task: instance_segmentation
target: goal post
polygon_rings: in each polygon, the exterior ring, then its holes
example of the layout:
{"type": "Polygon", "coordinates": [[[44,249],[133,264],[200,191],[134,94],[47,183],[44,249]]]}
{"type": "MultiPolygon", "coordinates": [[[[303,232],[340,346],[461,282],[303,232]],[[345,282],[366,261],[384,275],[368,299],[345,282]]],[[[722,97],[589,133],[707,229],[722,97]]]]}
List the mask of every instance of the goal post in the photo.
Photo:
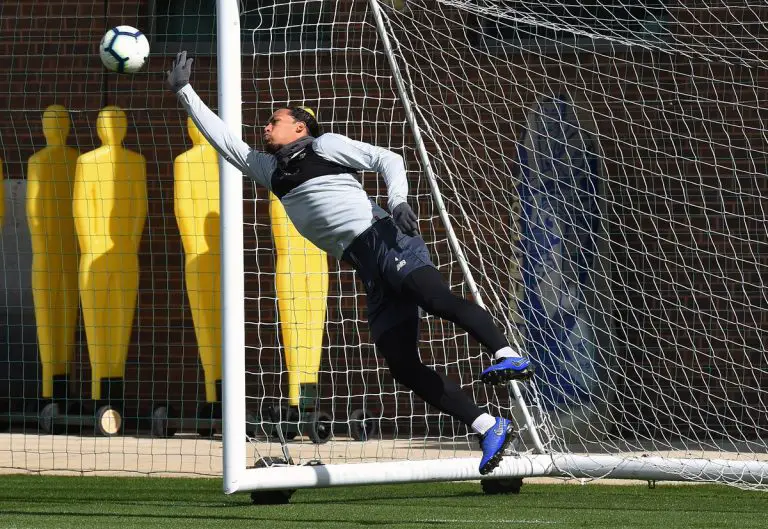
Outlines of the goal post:
{"type": "MultiPolygon", "coordinates": [[[[220,180],[221,280],[222,372],[222,436],[225,447],[223,453],[223,485],[225,491],[232,492],[238,488],[239,478],[244,468],[246,458],[244,440],[246,436],[245,385],[245,323],[243,221],[243,183],[239,171],[220,156],[219,161],[220,180]]],[[[242,130],[240,15],[238,1],[217,0],[216,6],[217,26],[217,67],[220,116],[237,135],[242,130]]]]}
{"type": "MultiPolygon", "coordinates": [[[[451,288],[483,305],[539,366],[535,381],[490,391],[473,379],[488,357],[459,328],[425,315],[420,343],[424,362],[449,374],[491,412],[514,416],[520,436],[491,478],[535,476],[702,481],[761,488],[768,478],[765,394],[764,301],[745,290],[761,284],[760,227],[767,198],[753,163],[768,150],[748,112],[765,93],[755,80],[766,64],[748,52],[760,42],[754,11],[724,8],[716,13],[742,32],[727,42],[717,36],[717,21],[699,8],[653,1],[627,7],[560,0],[547,9],[494,1],[369,2],[366,10],[308,0],[269,8],[253,6],[240,13],[245,56],[242,76],[219,61],[219,87],[246,85],[257,99],[243,101],[246,128],[258,129],[271,110],[291,103],[313,108],[325,129],[392,149],[403,156],[425,239],[451,288]],[[735,102],[719,97],[730,89],[735,102]]],[[[224,346],[225,380],[224,485],[226,492],[400,482],[479,479],[477,441],[464,427],[426,407],[392,382],[367,336],[363,297],[350,270],[331,262],[325,334],[314,404],[309,411],[288,406],[279,318],[222,322],[239,336],[224,346]],[[231,351],[245,335],[243,351],[231,351]]],[[[245,299],[244,314],[271,314],[277,299],[258,271],[245,269],[245,283],[260,285],[231,294],[245,299]]],[[[230,245],[228,260],[272,250],[247,237],[230,245]]],[[[363,174],[363,185],[377,201],[387,196],[375,175],[363,174]]],[[[245,221],[245,234],[269,234],[268,220],[245,221]]],[[[219,33],[219,46],[241,46],[239,32],[219,33]]],[[[219,29],[238,4],[219,0],[219,29]]],[[[232,222],[242,222],[241,207],[222,207],[232,222]]],[[[238,89],[221,98],[239,102],[238,89]]]]}
{"type": "MultiPolygon", "coordinates": [[[[245,424],[239,419],[248,413],[243,405],[248,402],[242,368],[245,358],[240,351],[239,335],[223,342],[223,356],[225,368],[224,393],[224,490],[229,493],[241,490],[271,490],[301,487],[464,479],[480,479],[476,458],[460,457],[384,462],[368,457],[361,463],[343,462],[316,466],[279,464],[264,468],[256,468],[245,459],[242,440],[247,438],[245,424]],[[226,381],[226,376],[234,376],[232,383],[226,381]]],[[[430,165],[430,157],[420,136],[417,119],[411,107],[406,87],[391,46],[379,3],[373,0],[369,5],[371,35],[378,35],[382,48],[378,61],[392,69],[386,75],[391,81],[393,108],[399,101],[405,113],[403,124],[408,126],[413,137],[415,154],[423,169],[435,207],[435,220],[443,223],[451,250],[463,275],[461,281],[478,304],[485,305],[474,284],[474,280],[445,208],[430,165]]],[[[217,7],[219,34],[219,57],[232,57],[231,49],[240,46],[240,33],[234,30],[235,2],[219,0],[217,7]]],[[[239,102],[240,67],[232,61],[220,60],[218,66],[219,90],[230,90],[220,94],[221,108],[233,113],[235,104],[239,102]]],[[[237,229],[225,235],[226,226],[242,222],[241,207],[227,207],[222,201],[222,221],[223,263],[242,260],[242,243],[238,247],[237,229]]],[[[532,452],[544,453],[545,449],[539,437],[534,415],[529,411],[519,385],[513,382],[509,388],[522,420],[521,426],[530,439],[532,452]]],[[[240,306],[237,300],[246,297],[244,290],[235,290],[228,302],[225,293],[222,314],[225,337],[238,332],[240,306]]],[[[514,466],[499,474],[517,476],[531,473],[538,463],[525,462],[522,466],[514,466]]],[[[261,414],[249,414],[250,419],[260,423],[250,427],[265,430],[264,423],[273,420],[260,405],[261,414]]],[[[224,265],[222,289],[244,287],[236,281],[227,284],[224,275],[240,273],[237,267],[224,265]]],[[[234,197],[242,191],[237,185],[227,191],[228,179],[221,178],[222,196],[234,197]]],[[[292,447],[288,446],[283,461],[287,462],[292,447]]],[[[313,51],[299,48],[298,54],[313,51]]],[[[281,394],[276,401],[286,400],[281,394]]],[[[459,435],[467,439],[467,431],[459,435]]],[[[365,324],[358,319],[356,325],[365,324]]],[[[222,169],[227,165],[222,159],[222,169]]],[[[369,346],[369,355],[374,350],[369,346]]]]}

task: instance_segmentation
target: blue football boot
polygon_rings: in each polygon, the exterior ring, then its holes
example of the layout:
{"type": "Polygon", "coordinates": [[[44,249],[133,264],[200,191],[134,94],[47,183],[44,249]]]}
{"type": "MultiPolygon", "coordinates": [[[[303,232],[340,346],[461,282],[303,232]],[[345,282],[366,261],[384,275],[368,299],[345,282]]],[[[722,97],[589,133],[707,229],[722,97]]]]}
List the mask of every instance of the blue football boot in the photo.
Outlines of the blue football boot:
{"type": "Polygon", "coordinates": [[[511,442],[514,429],[512,422],[510,420],[502,418],[497,418],[494,426],[485,433],[481,438],[480,442],[483,453],[480,464],[479,470],[480,474],[485,475],[493,471],[499,464],[504,454],[504,451],[511,442]]]}
{"type": "Polygon", "coordinates": [[[497,361],[489,367],[482,371],[480,375],[480,380],[484,383],[490,385],[499,385],[513,380],[520,381],[524,381],[529,380],[534,375],[535,369],[528,359],[524,357],[507,357],[497,361]]]}

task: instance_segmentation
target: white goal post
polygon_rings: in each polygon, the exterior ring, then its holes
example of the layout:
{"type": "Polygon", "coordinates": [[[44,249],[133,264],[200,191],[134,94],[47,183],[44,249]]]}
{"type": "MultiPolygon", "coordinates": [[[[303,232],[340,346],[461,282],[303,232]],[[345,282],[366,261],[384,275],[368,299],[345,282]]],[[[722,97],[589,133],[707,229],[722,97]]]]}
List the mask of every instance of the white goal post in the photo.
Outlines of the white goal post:
{"type": "MultiPolygon", "coordinates": [[[[710,1],[688,6],[654,1],[638,2],[639,11],[604,2],[591,13],[576,1],[549,2],[544,10],[516,2],[453,0],[398,2],[369,1],[366,10],[345,3],[289,0],[286,20],[241,27],[241,20],[267,20],[260,15],[248,18],[237,0],[217,0],[218,112],[233,130],[263,125],[251,119],[283,104],[302,104],[314,108],[326,129],[393,149],[404,156],[425,239],[452,288],[482,304],[534,360],[539,369],[535,381],[492,391],[473,380],[488,358],[460,329],[425,316],[421,345],[424,362],[457,378],[482,406],[514,417],[520,437],[491,478],[553,477],[707,481],[760,489],[768,483],[768,372],[764,259],[768,197],[758,162],[768,156],[768,141],[752,114],[768,94],[758,81],[768,68],[765,39],[754,23],[766,10],[721,9],[724,19],[707,19],[710,1]],[[252,70],[241,69],[241,53],[252,34],[252,70]],[[243,102],[241,86],[251,84],[259,100],[243,102]],[[275,36],[266,49],[255,44],[264,33],[275,36]],[[717,23],[729,31],[714,34],[717,23]]],[[[269,220],[247,224],[243,215],[243,182],[236,171],[221,159],[223,402],[223,474],[225,492],[405,482],[480,479],[476,441],[464,428],[423,405],[392,383],[366,335],[363,297],[350,270],[331,264],[331,287],[317,394],[318,409],[328,410],[328,425],[352,424],[351,401],[375,402],[377,427],[356,441],[348,436],[291,431],[287,414],[269,415],[270,401],[284,407],[287,395],[265,395],[252,381],[287,377],[280,344],[251,343],[263,328],[278,334],[279,322],[261,321],[261,313],[280,302],[273,291],[249,291],[247,231],[259,232],[269,220]],[[252,365],[263,350],[271,360],[252,365]]],[[[364,185],[378,200],[386,195],[372,175],[363,175],[364,185]]]]}
{"type": "MultiPolygon", "coordinates": [[[[242,205],[243,187],[239,172],[220,157],[220,170],[221,291],[222,339],[222,413],[223,421],[222,436],[224,441],[223,466],[224,486],[226,491],[237,490],[245,470],[245,446],[242,441],[246,437],[245,418],[245,341],[243,221],[242,205]]],[[[241,53],[239,7],[236,1],[217,0],[217,54],[220,59],[217,64],[220,116],[236,134],[242,126],[241,87],[241,53]]]]}

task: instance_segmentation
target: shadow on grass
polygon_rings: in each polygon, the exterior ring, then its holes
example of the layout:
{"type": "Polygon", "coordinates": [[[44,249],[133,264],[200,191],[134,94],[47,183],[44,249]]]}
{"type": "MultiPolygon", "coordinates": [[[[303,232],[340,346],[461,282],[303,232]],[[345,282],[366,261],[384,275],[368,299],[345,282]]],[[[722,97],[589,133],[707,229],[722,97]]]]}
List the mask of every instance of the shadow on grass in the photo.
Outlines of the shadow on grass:
{"type": "MultiPolygon", "coordinates": [[[[17,502],[27,505],[39,505],[45,507],[52,505],[89,505],[101,501],[109,505],[132,506],[145,506],[152,505],[160,507],[167,506],[177,506],[181,504],[188,507],[211,508],[221,508],[231,506],[231,503],[223,501],[208,501],[202,500],[198,501],[180,500],[179,498],[171,499],[146,498],[118,499],[106,497],[93,497],[63,498],[16,496],[2,495],[0,498],[0,504],[17,502]]],[[[5,512],[0,505],[0,514],[5,512]]],[[[242,499],[246,499],[244,495],[242,499]]]]}
{"type": "Polygon", "coordinates": [[[313,497],[304,498],[300,490],[298,493],[299,496],[290,502],[297,505],[324,504],[380,504],[384,505],[391,501],[396,501],[401,500],[408,501],[423,500],[428,499],[433,500],[467,498],[473,499],[486,497],[480,490],[478,485],[478,492],[444,493],[431,493],[402,495],[388,494],[363,496],[353,498],[347,497],[331,497],[327,498],[313,497]]]}

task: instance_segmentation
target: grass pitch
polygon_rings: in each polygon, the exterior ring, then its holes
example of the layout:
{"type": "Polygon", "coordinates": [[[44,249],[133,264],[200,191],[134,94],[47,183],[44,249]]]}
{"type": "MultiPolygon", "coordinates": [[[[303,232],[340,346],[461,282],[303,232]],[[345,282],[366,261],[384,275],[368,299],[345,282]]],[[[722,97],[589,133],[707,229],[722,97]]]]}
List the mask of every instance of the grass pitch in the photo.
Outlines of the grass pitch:
{"type": "Polygon", "coordinates": [[[675,486],[660,484],[653,490],[645,486],[561,485],[524,485],[519,495],[484,495],[478,483],[423,484],[302,490],[295,493],[289,505],[252,506],[248,492],[225,497],[219,480],[201,479],[14,476],[0,476],[0,528],[121,528],[128,527],[176,529],[209,528],[311,528],[324,529],[362,527],[407,529],[414,528],[570,528],[765,529],[768,525],[768,494],[757,492],[748,492],[723,486],[675,486]]]}

